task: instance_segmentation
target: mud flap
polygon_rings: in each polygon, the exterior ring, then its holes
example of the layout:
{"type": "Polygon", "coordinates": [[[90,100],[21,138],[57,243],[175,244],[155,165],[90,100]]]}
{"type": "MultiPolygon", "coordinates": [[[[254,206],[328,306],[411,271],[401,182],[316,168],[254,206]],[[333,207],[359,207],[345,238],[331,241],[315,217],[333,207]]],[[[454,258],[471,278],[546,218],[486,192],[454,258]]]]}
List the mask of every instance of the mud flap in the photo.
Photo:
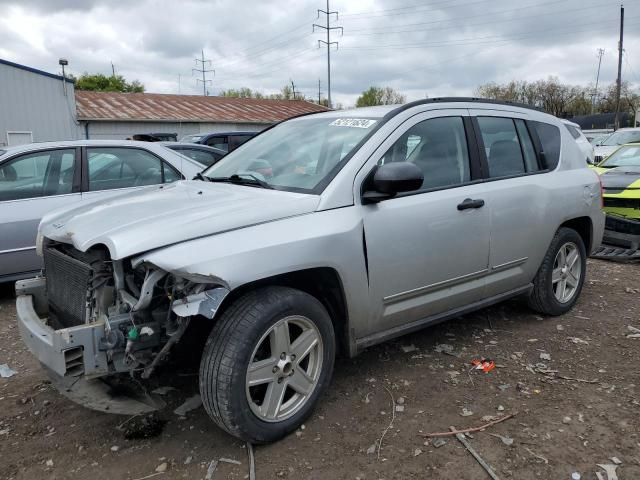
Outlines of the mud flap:
{"type": "Polygon", "coordinates": [[[125,379],[114,380],[110,379],[88,379],[84,376],[72,377],[61,377],[54,372],[44,367],[47,374],[53,385],[62,395],[79,404],[90,409],[108,413],[124,415],[134,415],[150,413],[164,408],[167,404],[158,397],[150,394],[138,383],[125,379]]]}

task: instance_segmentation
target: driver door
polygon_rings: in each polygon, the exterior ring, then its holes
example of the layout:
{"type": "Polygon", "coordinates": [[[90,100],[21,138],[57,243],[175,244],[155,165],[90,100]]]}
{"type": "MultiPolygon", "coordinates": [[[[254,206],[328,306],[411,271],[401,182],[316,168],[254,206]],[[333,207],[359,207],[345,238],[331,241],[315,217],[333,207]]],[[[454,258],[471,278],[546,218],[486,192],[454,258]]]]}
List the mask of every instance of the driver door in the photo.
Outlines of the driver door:
{"type": "MultiPolygon", "coordinates": [[[[369,294],[373,311],[370,334],[400,332],[438,319],[438,315],[450,312],[483,299],[488,265],[490,230],[488,205],[479,205],[486,197],[486,188],[480,178],[478,155],[473,132],[466,110],[440,111],[417,115],[398,128],[380,147],[374,157],[378,164],[401,161],[413,162],[423,171],[424,179],[421,189],[378,202],[363,205],[364,230],[369,269],[369,294]],[[467,199],[476,200],[474,208],[469,206],[467,199]]],[[[375,165],[369,165],[369,172],[374,171],[375,165]]]]}

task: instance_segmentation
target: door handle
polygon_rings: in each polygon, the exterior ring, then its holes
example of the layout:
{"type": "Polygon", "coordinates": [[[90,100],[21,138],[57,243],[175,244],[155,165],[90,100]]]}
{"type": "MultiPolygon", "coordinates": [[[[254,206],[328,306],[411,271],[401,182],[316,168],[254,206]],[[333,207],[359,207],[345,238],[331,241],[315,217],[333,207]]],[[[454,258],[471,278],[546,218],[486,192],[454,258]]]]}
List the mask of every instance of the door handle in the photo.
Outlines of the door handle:
{"type": "Polygon", "coordinates": [[[483,207],[485,203],[484,200],[480,199],[475,199],[467,198],[461,203],[457,205],[457,209],[460,211],[468,209],[477,209],[483,207]]]}

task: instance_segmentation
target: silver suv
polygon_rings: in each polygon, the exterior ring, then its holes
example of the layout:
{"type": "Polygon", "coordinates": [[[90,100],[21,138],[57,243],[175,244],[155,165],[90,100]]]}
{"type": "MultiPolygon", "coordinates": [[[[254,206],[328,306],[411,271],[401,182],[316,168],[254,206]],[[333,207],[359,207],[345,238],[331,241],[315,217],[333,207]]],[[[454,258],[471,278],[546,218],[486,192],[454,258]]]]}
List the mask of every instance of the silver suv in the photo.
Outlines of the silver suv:
{"type": "Polygon", "coordinates": [[[204,407],[214,421],[229,433],[250,442],[271,442],[294,430],[307,418],[330,381],[336,353],[354,356],[369,346],[518,295],[524,295],[533,309],[547,315],[562,315],[576,304],[585,278],[587,255],[601,244],[604,222],[598,176],[587,167],[576,143],[558,119],[525,106],[470,99],[436,99],[407,104],[307,115],[283,122],[250,140],[192,181],[182,181],[51,214],[42,221],[37,244],[45,263],[44,276],[17,283],[17,313],[23,339],[64,394],[91,407],[118,413],[145,412],[160,406],[149,394],[132,398],[112,395],[125,382],[148,385],[158,367],[171,368],[176,343],[192,332],[206,330],[207,340],[200,357],[199,385],[204,407]]]}

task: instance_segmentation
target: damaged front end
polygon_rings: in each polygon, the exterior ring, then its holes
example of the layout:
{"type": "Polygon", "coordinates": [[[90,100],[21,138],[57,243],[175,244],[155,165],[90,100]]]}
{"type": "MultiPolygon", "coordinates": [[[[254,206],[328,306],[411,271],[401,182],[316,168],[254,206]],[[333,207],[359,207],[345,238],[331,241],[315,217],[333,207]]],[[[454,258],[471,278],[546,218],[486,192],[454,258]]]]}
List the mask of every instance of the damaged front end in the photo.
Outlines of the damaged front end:
{"type": "Polygon", "coordinates": [[[195,317],[212,318],[229,291],[224,285],[216,284],[205,278],[186,278],[142,262],[134,264],[128,259],[112,261],[106,248],[95,248],[82,252],[67,244],[45,240],[42,249],[45,267],[45,277],[38,277],[16,283],[18,322],[23,339],[31,351],[45,367],[54,384],[64,395],[90,408],[114,413],[135,414],[156,410],[164,405],[162,401],[146,392],[145,382],[168,356],[173,346],[180,340],[195,317]]]}

